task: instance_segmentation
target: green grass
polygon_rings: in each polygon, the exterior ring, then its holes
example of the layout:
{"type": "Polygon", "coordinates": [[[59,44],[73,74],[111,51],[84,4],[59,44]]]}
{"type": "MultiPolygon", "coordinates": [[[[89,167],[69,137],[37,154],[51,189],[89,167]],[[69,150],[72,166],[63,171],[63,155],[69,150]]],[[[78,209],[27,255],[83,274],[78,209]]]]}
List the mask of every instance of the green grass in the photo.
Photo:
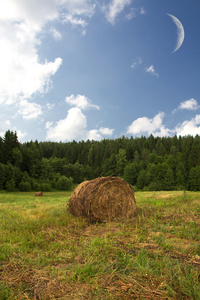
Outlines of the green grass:
{"type": "Polygon", "coordinates": [[[200,299],[200,284],[199,280],[200,270],[200,193],[196,192],[136,192],[136,199],[138,212],[137,216],[124,222],[116,222],[101,224],[89,224],[87,220],[74,217],[66,210],[66,205],[71,193],[63,192],[45,193],[44,197],[35,197],[33,193],[2,193],[0,195],[0,300],[17,300],[27,299],[31,300],[66,299],[182,299],[200,299]]]}

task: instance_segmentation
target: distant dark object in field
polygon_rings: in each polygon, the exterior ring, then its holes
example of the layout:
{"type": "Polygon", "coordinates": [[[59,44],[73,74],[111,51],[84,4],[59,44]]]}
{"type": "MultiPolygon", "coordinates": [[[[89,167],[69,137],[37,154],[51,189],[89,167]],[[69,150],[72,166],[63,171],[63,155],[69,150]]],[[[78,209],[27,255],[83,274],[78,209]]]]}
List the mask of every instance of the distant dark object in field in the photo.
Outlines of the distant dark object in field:
{"type": "Polygon", "coordinates": [[[43,196],[43,192],[39,191],[40,192],[35,192],[35,196],[43,196]]]}
{"type": "Polygon", "coordinates": [[[68,204],[68,208],[71,213],[75,216],[82,217],[87,217],[91,222],[108,222],[114,220],[120,220],[129,218],[135,215],[136,211],[136,203],[133,191],[131,187],[127,182],[122,179],[118,177],[100,177],[90,181],[85,181],[76,188],[72,194],[68,204]]]}

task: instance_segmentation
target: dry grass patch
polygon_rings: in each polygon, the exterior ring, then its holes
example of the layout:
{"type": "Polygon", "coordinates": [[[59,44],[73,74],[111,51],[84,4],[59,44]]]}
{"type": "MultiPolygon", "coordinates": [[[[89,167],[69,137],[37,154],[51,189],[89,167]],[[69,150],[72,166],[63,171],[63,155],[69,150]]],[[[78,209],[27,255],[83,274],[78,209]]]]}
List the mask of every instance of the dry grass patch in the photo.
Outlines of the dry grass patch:
{"type": "MultiPolygon", "coordinates": [[[[199,283],[200,265],[199,229],[197,221],[200,209],[198,199],[200,199],[199,193],[186,193],[186,201],[181,192],[178,197],[164,198],[155,198],[152,193],[136,193],[138,215],[127,220],[92,224],[86,219],[75,217],[66,211],[66,202],[70,197],[70,193],[50,193],[36,202],[34,195],[7,194],[0,204],[0,210],[3,204],[4,209],[0,217],[0,300],[17,300],[88,299],[94,300],[139,299],[163,299],[187,300],[200,298],[200,287],[199,283]]],[[[0,194],[0,199],[4,196],[0,194]]]]}

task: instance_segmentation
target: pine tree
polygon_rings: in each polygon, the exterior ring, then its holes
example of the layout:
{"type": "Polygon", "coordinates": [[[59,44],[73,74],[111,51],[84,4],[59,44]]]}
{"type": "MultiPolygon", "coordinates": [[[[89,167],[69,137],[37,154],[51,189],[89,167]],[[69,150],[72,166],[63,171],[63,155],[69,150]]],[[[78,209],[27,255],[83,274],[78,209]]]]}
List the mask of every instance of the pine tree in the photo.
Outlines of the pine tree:
{"type": "Polygon", "coordinates": [[[5,164],[9,162],[12,162],[12,152],[14,148],[18,148],[20,144],[19,144],[16,131],[15,133],[9,130],[5,133],[3,140],[3,161],[5,164]]]}

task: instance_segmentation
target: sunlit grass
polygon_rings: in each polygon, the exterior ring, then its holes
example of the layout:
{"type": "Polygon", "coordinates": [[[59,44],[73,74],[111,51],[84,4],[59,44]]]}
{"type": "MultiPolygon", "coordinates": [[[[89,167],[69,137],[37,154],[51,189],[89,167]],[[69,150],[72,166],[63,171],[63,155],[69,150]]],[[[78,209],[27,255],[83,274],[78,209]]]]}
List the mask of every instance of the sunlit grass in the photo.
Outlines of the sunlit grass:
{"type": "Polygon", "coordinates": [[[138,212],[137,216],[122,223],[117,222],[98,224],[89,224],[87,220],[73,217],[66,209],[67,202],[70,196],[70,192],[45,193],[44,197],[35,197],[33,193],[0,193],[0,300],[11,299],[114,299],[200,299],[200,288],[198,279],[200,262],[200,248],[199,244],[200,232],[200,193],[186,192],[136,192],[136,197],[138,212]]]}

